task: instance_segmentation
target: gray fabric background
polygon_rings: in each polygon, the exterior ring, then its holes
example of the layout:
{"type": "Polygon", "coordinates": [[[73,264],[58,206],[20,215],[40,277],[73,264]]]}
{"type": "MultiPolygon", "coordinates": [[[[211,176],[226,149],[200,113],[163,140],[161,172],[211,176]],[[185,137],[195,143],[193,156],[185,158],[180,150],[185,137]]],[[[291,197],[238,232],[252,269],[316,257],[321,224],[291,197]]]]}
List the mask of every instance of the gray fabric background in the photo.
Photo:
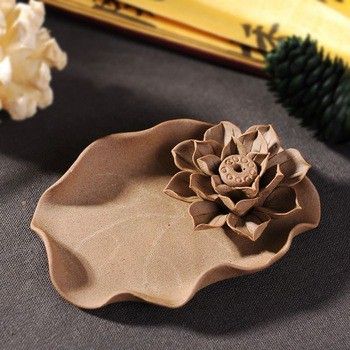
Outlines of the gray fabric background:
{"type": "Polygon", "coordinates": [[[350,283],[349,279],[350,205],[350,153],[349,144],[331,148],[316,140],[280,107],[275,104],[263,80],[145,43],[49,10],[47,25],[70,56],[69,68],[54,76],[55,104],[32,119],[21,123],[14,123],[3,116],[0,128],[0,240],[0,349],[277,349],[350,349],[350,283]],[[292,249],[285,258],[266,271],[213,285],[198,293],[194,299],[182,309],[172,310],[140,303],[117,304],[93,311],[80,310],[61,299],[50,283],[44,246],[28,226],[38,200],[43,191],[60,177],[83,149],[98,137],[121,131],[144,129],[164,120],[181,116],[197,118],[214,122],[227,118],[244,128],[256,123],[274,123],[286,146],[298,148],[313,165],[310,176],[321,194],[323,215],[320,227],[295,239],[292,249]]]}

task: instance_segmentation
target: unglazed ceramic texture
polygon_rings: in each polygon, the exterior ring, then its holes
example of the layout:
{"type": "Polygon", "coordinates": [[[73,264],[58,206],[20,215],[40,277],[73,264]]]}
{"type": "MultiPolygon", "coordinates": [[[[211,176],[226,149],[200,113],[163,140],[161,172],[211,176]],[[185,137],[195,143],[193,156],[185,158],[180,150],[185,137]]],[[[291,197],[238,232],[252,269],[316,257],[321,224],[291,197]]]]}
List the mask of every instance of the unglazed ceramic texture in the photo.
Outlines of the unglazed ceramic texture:
{"type": "Polygon", "coordinates": [[[273,219],[286,217],[298,210],[304,210],[299,205],[295,185],[304,179],[310,166],[296,149],[283,149],[280,141],[275,131],[271,125],[257,125],[250,127],[244,134],[235,124],[225,121],[210,128],[205,132],[203,140],[186,140],[178,144],[172,151],[174,162],[181,171],[174,175],[163,192],[170,196],[188,202],[193,202],[188,210],[193,220],[195,230],[200,230],[225,226],[234,233],[255,241],[261,236],[273,219]]]}
{"type": "Polygon", "coordinates": [[[112,135],[96,141],[87,148],[63,177],[43,194],[39,202],[31,224],[32,229],[36,231],[44,241],[48,256],[50,276],[57,291],[71,303],[84,308],[97,308],[113,302],[129,300],[141,300],[169,307],[179,307],[186,303],[200,289],[217,281],[264,269],[282,257],[289,249],[293,238],[300,233],[316,227],[320,219],[320,201],[317,191],[307,177],[293,186],[301,210],[293,210],[288,214],[270,221],[261,237],[254,241],[233,233],[226,225],[199,231],[193,231],[193,224],[188,212],[189,203],[176,200],[162,193],[172,176],[178,172],[170,151],[180,142],[191,139],[200,140],[212,125],[199,121],[180,119],[165,122],[145,131],[112,135]]]}

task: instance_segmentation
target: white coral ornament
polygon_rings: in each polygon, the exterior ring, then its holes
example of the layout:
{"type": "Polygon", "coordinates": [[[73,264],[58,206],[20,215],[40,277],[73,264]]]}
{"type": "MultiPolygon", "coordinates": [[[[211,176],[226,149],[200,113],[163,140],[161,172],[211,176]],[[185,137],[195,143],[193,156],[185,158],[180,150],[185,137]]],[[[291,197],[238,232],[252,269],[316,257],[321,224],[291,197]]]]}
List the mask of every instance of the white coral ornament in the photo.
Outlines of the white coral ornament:
{"type": "Polygon", "coordinates": [[[47,29],[42,27],[45,16],[44,4],[40,1],[30,0],[28,4],[18,3],[14,0],[0,0],[0,109],[6,109],[13,119],[20,120],[31,117],[36,113],[38,107],[42,109],[52,104],[53,100],[53,94],[50,84],[52,67],[62,70],[67,65],[67,56],[60,48],[55,39],[51,37],[47,29]]]}

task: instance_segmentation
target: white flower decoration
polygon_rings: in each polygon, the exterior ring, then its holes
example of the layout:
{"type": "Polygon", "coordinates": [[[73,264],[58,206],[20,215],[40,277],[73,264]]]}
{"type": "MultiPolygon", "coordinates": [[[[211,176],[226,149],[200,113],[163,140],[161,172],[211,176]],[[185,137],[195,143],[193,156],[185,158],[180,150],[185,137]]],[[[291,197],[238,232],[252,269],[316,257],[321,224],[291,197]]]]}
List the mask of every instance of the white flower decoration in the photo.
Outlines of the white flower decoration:
{"type": "Polygon", "coordinates": [[[60,48],[55,39],[51,37],[47,29],[42,27],[45,16],[45,10],[42,2],[30,0],[28,4],[18,3],[14,0],[0,0],[0,109],[7,110],[11,117],[16,120],[22,120],[33,116],[37,111],[37,107],[44,109],[53,103],[53,93],[50,86],[51,76],[51,68],[63,69],[67,63],[67,56],[60,48]]]}

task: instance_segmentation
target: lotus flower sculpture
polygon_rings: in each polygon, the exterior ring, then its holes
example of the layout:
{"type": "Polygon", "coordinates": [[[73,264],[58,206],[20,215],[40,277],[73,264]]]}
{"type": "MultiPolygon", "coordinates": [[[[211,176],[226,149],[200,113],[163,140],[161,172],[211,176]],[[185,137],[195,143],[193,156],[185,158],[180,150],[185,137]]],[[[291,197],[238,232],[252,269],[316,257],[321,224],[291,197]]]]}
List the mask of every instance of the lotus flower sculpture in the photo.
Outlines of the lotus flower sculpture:
{"type": "Polygon", "coordinates": [[[310,166],[296,149],[283,149],[276,133],[271,125],[256,125],[251,127],[243,133],[239,128],[230,122],[224,121],[210,128],[205,132],[203,140],[185,140],[174,147],[172,153],[175,164],[180,171],[173,176],[164,191],[173,198],[192,203],[189,208],[189,212],[193,220],[195,230],[202,230],[224,226],[234,234],[240,235],[254,241],[259,238],[272,220],[283,217],[301,209],[294,186],[304,179],[310,166]]]}

